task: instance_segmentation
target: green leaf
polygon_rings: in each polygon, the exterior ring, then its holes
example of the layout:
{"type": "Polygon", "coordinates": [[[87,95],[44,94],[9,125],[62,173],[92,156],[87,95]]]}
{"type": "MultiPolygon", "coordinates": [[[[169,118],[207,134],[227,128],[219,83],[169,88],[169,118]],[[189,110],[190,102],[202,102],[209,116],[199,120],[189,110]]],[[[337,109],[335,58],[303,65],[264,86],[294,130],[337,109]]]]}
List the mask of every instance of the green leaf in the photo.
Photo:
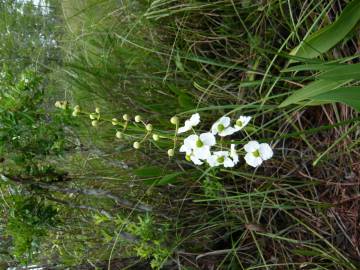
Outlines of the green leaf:
{"type": "Polygon", "coordinates": [[[176,172],[174,173],[173,173],[166,175],[159,179],[148,179],[144,180],[144,183],[148,185],[154,185],[159,186],[173,183],[177,181],[177,177],[183,173],[179,172],[176,172]]]}
{"type": "Polygon", "coordinates": [[[184,108],[186,110],[190,110],[197,106],[196,105],[193,101],[193,98],[186,94],[181,94],[180,96],[179,94],[178,100],[180,107],[184,108]]]}
{"type": "Polygon", "coordinates": [[[360,111],[360,87],[343,87],[312,97],[313,100],[317,101],[328,102],[326,103],[338,102],[346,104],[356,109],[356,110],[360,111]]]}
{"type": "Polygon", "coordinates": [[[331,63],[320,63],[318,64],[306,64],[298,65],[286,68],[281,71],[282,72],[290,72],[309,71],[318,71],[330,70],[339,67],[339,64],[335,63],[329,64],[331,63]]]}
{"type": "Polygon", "coordinates": [[[341,86],[348,81],[335,81],[321,80],[317,80],[298,90],[290,96],[279,105],[280,108],[306,100],[318,95],[325,93],[341,86]]]}
{"type": "Polygon", "coordinates": [[[305,58],[314,58],[326,52],[333,47],[342,40],[353,30],[360,20],[360,0],[354,0],[349,3],[340,15],[335,22],[323,28],[316,32],[311,35],[298,46],[292,50],[290,54],[298,57],[305,58]]]}
{"type": "Polygon", "coordinates": [[[133,172],[136,176],[145,178],[146,177],[160,177],[163,173],[163,168],[154,166],[147,166],[134,170],[133,172]]]}
{"type": "Polygon", "coordinates": [[[169,174],[161,178],[156,184],[157,185],[164,185],[176,182],[178,176],[182,174],[181,172],[177,172],[175,173],[169,174]]]}
{"type": "Polygon", "coordinates": [[[356,63],[358,64],[351,64],[339,65],[336,67],[328,70],[322,73],[318,78],[321,79],[334,81],[347,80],[351,80],[349,79],[356,80],[360,80],[360,63],[356,63]]]}
{"type": "Polygon", "coordinates": [[[318,251],[311,250],[305,249],[294,249],[293,248],[292,253],[296,255],[309,256],[318,256],[320,255],[318,251]]]}

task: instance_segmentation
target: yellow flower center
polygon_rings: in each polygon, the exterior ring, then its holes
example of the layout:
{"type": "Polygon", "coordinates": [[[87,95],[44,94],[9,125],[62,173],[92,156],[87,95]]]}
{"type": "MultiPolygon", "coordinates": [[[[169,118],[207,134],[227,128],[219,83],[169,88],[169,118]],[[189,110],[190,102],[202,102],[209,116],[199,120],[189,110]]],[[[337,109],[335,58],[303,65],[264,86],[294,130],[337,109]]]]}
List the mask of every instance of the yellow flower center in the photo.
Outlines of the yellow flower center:
{"type": "Polygon", "coordinates": [[[198,141],[197,139],[196,146],[200,148],[200,147],[204,146],[204,143],[199,139],[198,141]]]}
{"type": "Polygon", "coordinates": [[[260,153],[259,150],[257,150],[252,153],[255,157],[260,157],[260,153]]]}
{"type": "Polygon", "coordinates": [[[225,159],[222,155],[221,157],[218,157],[217,160],[218,163],[223,163],[225,159]]]}
{"type": "Polygon", "coordinates": [[[219,132],[222,132],[225,128],[226,127],[222,124],[219,124],[217,128],[219,132]]]}
{"type": "Polygon", "coordinates": [[[243,122],[241,120],[237,120],[236,123],[237,126],[242,127],[243,126],[243,122]]]}

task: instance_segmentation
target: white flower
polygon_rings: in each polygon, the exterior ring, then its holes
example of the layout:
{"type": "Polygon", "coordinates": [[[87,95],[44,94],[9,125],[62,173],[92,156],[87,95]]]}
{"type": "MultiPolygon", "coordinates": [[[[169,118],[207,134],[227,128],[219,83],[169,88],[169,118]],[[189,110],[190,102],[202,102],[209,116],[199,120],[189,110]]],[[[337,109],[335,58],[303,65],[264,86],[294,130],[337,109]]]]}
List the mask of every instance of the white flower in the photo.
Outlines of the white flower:
{"type": "Polygon", "coordinates": [[[202,165],[203,163],[198,157],[194,155],[194,152],[192,146],[191,146],[188,141],[187,144],[184,140],[184,143],[179,150],[181,152],[185,152],[186,154],[185,158],[187,159],[185,160],[191,161],[196,165],[202,165]]]}
{"type": "Polygon", "coordinates": [[[203,133],[199,135],[201,136],[193,135],[189,135],[191,145],[192,145],[194,153],[194,155],[200,159],[206,159],[211,155],[210,148],[216,144],[216,140],[214,135],[210,133],[203,133]]]}
{"type": "Polygon", "coordinates": [[[262,143],[260,144],[256,141],[249,141],[244,147],[244,148],[247,153],[245,156],[245,160],[247,164],[253,167],[257,167],[261,165],[264,161],[270,159],[273,155],[273,151],[270,146],[266,143],[262,143]]]}
{"type": "Polygon", "coordinates": [[[179,128],[178,130],[178,134],[186,132],[192,129],[192,127],[193,127],[197,126],[200,122],[200,116],[197,112],[196,114],[193,114],[190,119],[186,120],[184,126],[179,128]]]}
{"type": "Polygon", "coordinates": [[[216,135],[217,134],[220,136],[224,137],[225,136],[231,135],[237,131],[235,128],[231,127],[230,126],[230,121],[231,121],[229,117],[221,117],[220,119],[213,124],[211,130],[212,134],[216,135]]]}
{"type": "Polygon", "coordinates": [[[213,153],[213,155],[208,158],[207,161],[210,166],[213,167],[217,166],[222,165],[226,168],[234,167],[235,165],[234,161],[230,158],[230,153],[227,151],[217,151],[213,153]]]}
{"type": "Polygon", "coordinates": [[[203,163],[201,160],[205,160],[212,155],[211,154],[210,148],[217,143],[214,135],[210,133],[203,133],[199,136],[195,134],[188,136],[184,141],[184,142],[179,151],[184,153],[185,151],[187,160],[192,160],[195,164],[200,165],[203,163]]]}
{"type": "Polygon", "coordinates": [[[250,121],[252,117],[250,116],[240,116],[236,122],[234,128],[235,128],[237,132],[238,131],[244,128],[250,121]]]}
{"type": "Polygon", "coordinates": [[[230,156],[232,159],[234,163],[235,166],[239,161],[239,159],[235,146],[236,148],[235,144],[231,144],[230,155],[230,156]]]}
{"type": "Polygon", "coordinates": [[[196,157],[193,153],[189,155],[186,155],[186,159],[189,161],[191,161],[196,165],[202,165],[203,163],[202,159],[201,161],[197,156],[196,157]]]}

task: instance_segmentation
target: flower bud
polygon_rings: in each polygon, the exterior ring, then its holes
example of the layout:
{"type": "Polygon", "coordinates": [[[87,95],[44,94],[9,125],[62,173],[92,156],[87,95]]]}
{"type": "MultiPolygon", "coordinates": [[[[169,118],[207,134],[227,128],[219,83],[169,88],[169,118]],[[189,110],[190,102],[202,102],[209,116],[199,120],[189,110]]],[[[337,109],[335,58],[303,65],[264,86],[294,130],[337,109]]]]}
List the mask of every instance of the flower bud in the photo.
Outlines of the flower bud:
{"type": "Polygon", "coordinates": [[[142,119],[140,115],[136,115],[135,118],[135,122],[139,123],[140,121],[141,123],[142,119]]]}
{"type": "Polygon", "coordinates": [[[140,144],[140,143],[136,141],[136,142],[133,143],[133,147],[136,149],[139,149],[141,145],[140,144]]]}
{"type": "Polygon", "coordinates": [[[123,117],[123,118],[125,121],[129,121],[130,120],[130,116],[128,114],[124,114],[123,117]]]}
{"type": "Polygon", "coordinates": [[[113,123],[111,124],[115,126],[116,125],[118,125],[118,119],[117,118],[113,118],[111,122],[113,123]]]}
{"type": "Polygon", "coordinates": [[[93,127],[97,127],[98,125],[98,120],[93,120],[91,123],[93,127]]]}
{"type": "Polygon", "coordinates": [[[158,134],[153,134],[152,137],[154,141],[159,141],[160,138],[158,134]]]}
{"type": "Polygon", "coordinates": [[[76,115],[77,117],[80,112],[80,107],[81,106],[77,105],[75,106],[74,106],[72,114],[72,116],[76,117],[76,115]]]}
{"type": "Polygon", "coordinates": [[[61,106],[61,102],[60,101],[56,101],[54,105],[56,106],[54,107],[60,108],[61,106]]]}
{"type": "Polygon", "coordinates": [[[100,114],[100,109],[101,108],[97,107],[96,106],[95,111],[97,114],[100,114]]]}
{"type": "Polygon", "coordinates": [[[117,137],[115,138],[122,139],[123,137],[123,133],[119,131],[117,131],[115,136],[117,137]]]}
{"type": "Polygon", "coordinates": [[[152,124],[147,124],[146,126],[146,130],[150,132],[154,129],[153,128],[152,124]]]}
{"type": "Polygon", "coordinates": [[[78,105],[74,106],[73,110],[77,112],[78,114],[80,111],[80,107],[81,106],[78,105]]]}
{"type": "Polygon", "coordinates": [[[93,119],[91,120],[97,119],[97,115],[94,113],[90,113],[90,116],[89,114],[90,119],[93,119]]]}
{"type": "Polygon", "coordinates": [[[56,101],[55,103],[55,107],[62,109],[66,110],[65,109],[67,108],[68,104],[68,102],[66,101],[56,101]]]}
{"type": "Polygon", "coordinates": [[[169,149],[167,152],[167,153],[169,157],[173,157],[175,153],[174,149],[169,149]]]}
{"type": "Polygon", "coordinates": [[[177,116],[173,116],[170,120],[171,124],[176,125],[180,124],[179,123],[179,118],[177,116]]]}

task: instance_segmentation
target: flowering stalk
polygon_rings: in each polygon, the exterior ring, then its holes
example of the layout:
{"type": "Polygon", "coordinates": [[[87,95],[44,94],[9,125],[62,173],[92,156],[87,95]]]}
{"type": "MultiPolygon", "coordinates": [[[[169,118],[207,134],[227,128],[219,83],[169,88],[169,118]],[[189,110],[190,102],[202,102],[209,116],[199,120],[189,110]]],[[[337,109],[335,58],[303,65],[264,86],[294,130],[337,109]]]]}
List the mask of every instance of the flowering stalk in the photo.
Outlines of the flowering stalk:
{"type": "MultiPolygon", "coordinates": [[[[230,117],[224,116],[217,120],[211,127],[209,132],[198,134],[194,128],[200,124],[200,116],[197,112],[184,122],[184,125],[180,127],[180,120],[176,115],[169,120],[175,127],[174,134],[169,136],[167,132],[154,129],[153,125],[144,121],[140,115],[136,115],[132,120],[128,114],[124,114],[121,121],[116,118],[108,119],[102,116],[99,108],[95,108],[95,112],[84,112],[77,104],[73,109],[72,115],[75,117],[82,115],[90,117],[92,127],[96,127],[103,122],[107,122],[112,124],[116,128],[115,137],[119,139],[129,138],[135,139],[132,146],[136,149],[140,149],[143,143],[151,140],[155,143],[161,139],[172,141],[173,147],[166,152],[170,158],[174,156],[179,141],[183,141],[178,151],[185,154],[185,159],[192,162],[196,165],[201,165],[206,164],[211,167],[215,167],[222,166],[228,168],[236,166],[239,162],[239,155],[242,151],[236,149],[236,144],[230,144],[230,148],[224,146],[224,141],[225,137],[230,136],[244,129],[250,122],[252,118],[249,116],[240,116],[235,120],[233,126],[230,117]],[[145,134],[141,137],[133,136],[125,133],[127,131],[145,134]],[[193,133],[184,138],[177,136],[180,134],[186,133],[191,131],[193,133]],[[217,142],[216,136],[220,136],[220,143],[217,142]],[[213,148],[220,149],[214,152],[213,148]]],[[[265,143],[259,143],[256,141],[250,141],[243,147],[246,153],[244,157],[245,162],[250,166],[255,168],[261,165],[265,161],[269,159],[273,156],[273,151],[269,145],[265,143]]],[[[65,101],[56,101],[55,106],[64,110],[68,109],[68,103],[65,101]]]]}

